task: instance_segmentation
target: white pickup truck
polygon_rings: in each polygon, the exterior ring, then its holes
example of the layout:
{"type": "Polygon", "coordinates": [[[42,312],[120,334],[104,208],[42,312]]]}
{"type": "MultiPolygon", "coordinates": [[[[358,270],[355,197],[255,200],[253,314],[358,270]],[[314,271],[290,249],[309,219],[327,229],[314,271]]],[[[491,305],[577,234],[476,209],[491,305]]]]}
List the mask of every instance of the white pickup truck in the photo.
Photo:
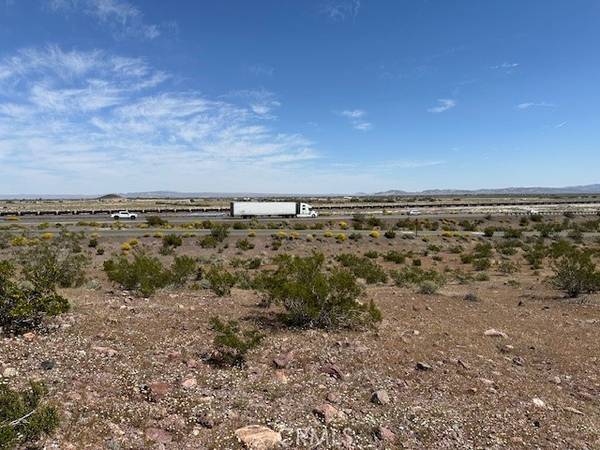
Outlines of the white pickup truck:
{"type": "Polygon", "coordinates": [[[136,220],[138,216],[134,213],[129,213],[131,212],[124,210],[126,211],[120,211],[111,215],[111,216],[114,220],[127,219],[132,220],[136,220]]]}

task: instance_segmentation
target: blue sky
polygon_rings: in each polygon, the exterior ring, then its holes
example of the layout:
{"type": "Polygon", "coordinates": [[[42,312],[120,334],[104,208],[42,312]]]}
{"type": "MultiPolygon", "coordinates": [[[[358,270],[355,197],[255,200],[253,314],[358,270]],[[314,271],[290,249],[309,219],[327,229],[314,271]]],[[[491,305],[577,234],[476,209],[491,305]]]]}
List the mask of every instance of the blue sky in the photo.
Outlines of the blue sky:
{"type": "Polygon", "coordinates": [[[560,186],[600,182],[600,2],[593,0],[507,0],[494,2],[475,0],[275,0],[199,2],[195,1],[73,0],[0,0],[0,193],[87,194],[152,190],[330,193],[371,192],[390,189],[465,188],[517,186],[560,186]]]}

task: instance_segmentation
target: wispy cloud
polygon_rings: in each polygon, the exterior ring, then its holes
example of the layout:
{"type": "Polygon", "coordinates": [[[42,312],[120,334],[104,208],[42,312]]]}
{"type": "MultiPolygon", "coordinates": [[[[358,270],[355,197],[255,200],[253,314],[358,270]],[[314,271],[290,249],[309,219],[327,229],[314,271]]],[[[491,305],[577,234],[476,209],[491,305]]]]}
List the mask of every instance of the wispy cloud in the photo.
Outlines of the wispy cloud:
{"type": "Polygon", "coordinates": [[[363,110],[355,109],[353,110],[344,110],[337,113],[341,116],[348,118],[353,128],[360,131],[367,131],[373,128],[373,124],[365,119],[367,113],[363,110]]]}
{"type": "Polygon", "coordinates": [[[566,121],[564,121],[560,123],[555,126],[556,129],[561,128],[567,125],[569,123],[566,121]]]}
{"type": "Polygon", "coordinates": [[[4,99],[0,108],[0,183],[6,189],[30,172],[40,175],[39,180],[78,182],[85,186],[95,181],[99,185],[117,184],[126,179],[153,181],[151,175],[160,172],[162,178],[153,183],[175,184],[201,182],[202,176],[212,180],[259,168],[288,167],[319,157],[312,143],[300,134],[280,132],[272,128],[271,111],[281,103],[268,91],[240,91],[221,98],[209,98],[196,91],[181,91],[170,88],[169,75],[150,66],[143,59],[122,57],[101,51],[65,51],[58,47],[48,47],[41,49],[25,49],[0,61],[0,93],[4,99]]]}
{"type": "Polygon", "coordinates": [[[456,101],[452,99],[438,99],[438,105],[434,107],[429,108],[427,111],[431,113],[441,113],[453,108],[456,106],[456,101]]]}
{"type": "Polygon", "coordinates": [[[506,73],[507,74],[512,74],[520,65],[519,63],[511,62],[503,62],[503,63],[496,65],[490,67],[490,69],[502,71],[506,73]]]}
{"type": "MultiPolygon", "coordinates": [[[[51,10],[57,12],[73,13],[78,12],[85,14],[94,18],[111,29],[116,37],[132,36],[150,40],[154,39],[162,34],[161,25],[145,23],[143,14],[137,7],[125,0],[48,0],[48,4],[51,10]]],[[[170,23],[169,28],[172,28],[173,23],[170,23]]]]}
{"type": "Polygon", "coordinates": [[[274,73],[274,67],[264,64],[257,63],[255,64],[246,65],[245,70],[251,74],[258,77],[263,76],[272,77],[274,73]]]}
{"type": "Polygon", "coordinates": [[[349,19],[354,19],[358,15],[361,5],[360,0],[325,0],[321,6],[321,12],[331,20],[336,21],[343,21],[349,19]]]}
{"type": "Polygon", "coordinates": [[[544,102],[525,102],[517,105],[516,108],[522,110],[526,110],[532,108],[539,108],[537,107],[546,108],[552,108],[556,106],[555,104],[544,102]]]}

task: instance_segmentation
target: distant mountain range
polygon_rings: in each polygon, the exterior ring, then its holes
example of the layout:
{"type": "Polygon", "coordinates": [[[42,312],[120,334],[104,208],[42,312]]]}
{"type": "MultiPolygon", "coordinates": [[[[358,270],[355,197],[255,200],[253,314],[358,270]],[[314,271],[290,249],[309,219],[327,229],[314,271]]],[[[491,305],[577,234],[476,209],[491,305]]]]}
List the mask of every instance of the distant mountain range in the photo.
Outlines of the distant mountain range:
{"type": "Polygon", "coordinates": [[[514,187],[470,190],[452,189],[433,189],[414,192],[399,190],[391,190],[370,194],[376,196],[407,196],[411,195],[428,196],[468,195],[545,195],[568,194],[600,194],[600,184],[593,184],[591,185],[585,185],[553,188],[549,187],[514,187]]]}
{"type": "Polygon", "coordinates": [[[284,194],[240,192],[236,193],[216,192],[188,192],[166,191],[152,191],[99,195],[80,195],[74,194],[56,195],[30,194],[0,195],[0,199],[24,199],[28,200],[39,199],[95,199],[138,198],[229,198],[292,197],[320,197],[350,195],[357,196],[377,196],[381,197],[390,196],[466,196],[489,195],[550,195],[569,194],[573,195],[584,194],[600,194],[600,184],[562,187],[514,187],[470,190],[456,189],[434,189],[418,191],[391,190],[373,193],[335,194],[302,194],[296,193],[284,194]]]}

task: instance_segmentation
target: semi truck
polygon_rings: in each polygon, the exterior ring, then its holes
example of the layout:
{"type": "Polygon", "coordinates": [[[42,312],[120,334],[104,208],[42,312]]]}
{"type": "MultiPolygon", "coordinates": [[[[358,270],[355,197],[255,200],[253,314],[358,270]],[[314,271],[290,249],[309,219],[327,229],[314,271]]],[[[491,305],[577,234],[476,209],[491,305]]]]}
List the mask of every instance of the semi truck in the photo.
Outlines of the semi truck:
{"type": "Polygon", "coordinates": [[[269,201],[259,202],[245,201],[243,202],[231,202],[230,207],[230,213],[232,217],[248,218],[257,217],[287,217],[314,218],[319,215],[309,204],[298,202],[267,202],[269,201]]]}

